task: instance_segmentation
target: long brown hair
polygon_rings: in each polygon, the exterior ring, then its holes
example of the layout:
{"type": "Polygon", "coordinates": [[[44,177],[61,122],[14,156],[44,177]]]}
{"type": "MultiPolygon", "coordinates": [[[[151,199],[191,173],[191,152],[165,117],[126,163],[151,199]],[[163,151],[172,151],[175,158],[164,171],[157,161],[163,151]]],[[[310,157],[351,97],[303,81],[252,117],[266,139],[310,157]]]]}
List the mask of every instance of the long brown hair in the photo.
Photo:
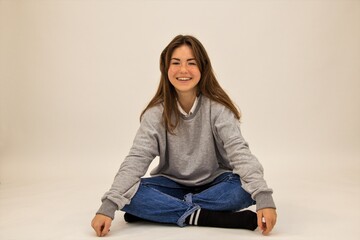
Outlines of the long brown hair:
{"type": "Polygon", "coordinates": [[[163,116],[162,116],[165,127],[170,133],[173,133],[179,122],[180,117],[180,113],[177,107],[177,94],[175,89],[168,79],[168,73],[171,57],[175,49],[183,45],[187,45],[191,48],[198,66],[201,73],[201,78],[197,86],[198,93],[203,95],[214,101],[215,101],[223,105],[232,111],[236,117],[236,118],[240,120],[240,113],[236,106],[234,105],[229,97],[219,84],[214,74],[209,57],[205,49],[199,40],[192,36],[188,35],[178,35],[165,47],[160,56],[160,69],[161,73],[160,82],[156,93],[145,109],[141,112],[140,119],[141,119],[146,110],[158,104],[162,103],[164,107],[163,116]],[[175,118],[175,122],[173,122],[171,117],[174,112],[175,118]]]}

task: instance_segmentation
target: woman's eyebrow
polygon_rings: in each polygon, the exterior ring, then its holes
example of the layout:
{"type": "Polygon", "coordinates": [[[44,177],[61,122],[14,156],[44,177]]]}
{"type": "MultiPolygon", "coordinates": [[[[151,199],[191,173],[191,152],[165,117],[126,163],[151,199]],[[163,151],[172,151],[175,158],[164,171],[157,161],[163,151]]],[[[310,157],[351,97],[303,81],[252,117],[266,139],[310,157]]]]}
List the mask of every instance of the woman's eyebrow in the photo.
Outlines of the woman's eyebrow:
{"type": "MultiPolygon", "coordinates": [[[[171,58],[171,60],[175,60],[180,61],[180,59],[178,58],[171,58]]],[[[188,61],[197,60],[194,58],[190,58],[190,59],[185,60],[188,61]]]]}

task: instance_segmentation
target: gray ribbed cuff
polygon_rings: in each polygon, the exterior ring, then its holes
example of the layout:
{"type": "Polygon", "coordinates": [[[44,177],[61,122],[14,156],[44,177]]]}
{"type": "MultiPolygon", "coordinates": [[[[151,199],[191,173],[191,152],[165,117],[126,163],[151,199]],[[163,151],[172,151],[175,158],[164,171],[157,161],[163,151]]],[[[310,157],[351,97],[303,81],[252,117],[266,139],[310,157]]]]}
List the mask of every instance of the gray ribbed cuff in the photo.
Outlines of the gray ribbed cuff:
{"type": "Polygon", "coordinates": [[[113,219],[114,219],[115,213],[115,212],[118,208],[118,207],[115,203],[108,199],[105,199],[102,203],[101,207],[99,209],[96,214],[101,214],[109,217],[113,219]]]}
{"type": "Polygon", "coordinates": [[[260,193],[259,193],[255,196],[256,206],[256,211],[266,208],[272,208],[276,209],[276,207],[274,201],[272,197],[272,193],[262,192],[260,193]]]}

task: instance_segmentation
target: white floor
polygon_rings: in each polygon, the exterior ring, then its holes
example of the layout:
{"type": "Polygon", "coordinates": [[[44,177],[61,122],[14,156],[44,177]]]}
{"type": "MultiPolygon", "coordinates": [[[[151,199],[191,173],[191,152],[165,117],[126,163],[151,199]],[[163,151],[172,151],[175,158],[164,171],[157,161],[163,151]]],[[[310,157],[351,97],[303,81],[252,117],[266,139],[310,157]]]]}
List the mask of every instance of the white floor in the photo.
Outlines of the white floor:
{"type": "MultiPolygon", "coordinates": [[[[128,224],[124,222],[121,211],[117,213],[116,218],[113,222],[110,233],[107,237],[111,239],[205,239],[209,240],[214,239],[284,239],[288,240],[303,239],[337,239],[359,239],[360,233],[360,206],[360,181],[358,164],[353,167],[333,163],[326,166],[314,166],[310,169],[297,168],[301,165],[289,165],[277,171],[272,168],[267,173],[267,181],[274,189],[274,196],[278,209],[278,224],[270,236],[264,238],[258,230],[254,232],[243,230],[196,227],[182,227],[144,223],[128,224]]],[[[90,226],[90,222],[100,203],[100,197],[109,187],[112,177],[103,178],[95,177],[76,177],[69,174],[66,179],[57,177],[35,180],[3,181],[0,186],[0,240],[43,239],[97,239],[90,226]]]]}

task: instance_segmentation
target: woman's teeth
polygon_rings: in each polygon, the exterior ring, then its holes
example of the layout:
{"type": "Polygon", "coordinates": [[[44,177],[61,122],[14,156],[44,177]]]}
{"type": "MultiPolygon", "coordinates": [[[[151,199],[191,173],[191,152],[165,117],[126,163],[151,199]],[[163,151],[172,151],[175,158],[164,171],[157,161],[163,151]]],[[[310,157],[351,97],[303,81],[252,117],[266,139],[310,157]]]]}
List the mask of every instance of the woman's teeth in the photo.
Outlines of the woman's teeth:
{"type": "Polygon", "coordinates": [[[187,81],[192,79],[190,78],[177,78],[177,80],[182,81],[187,81]]]}

